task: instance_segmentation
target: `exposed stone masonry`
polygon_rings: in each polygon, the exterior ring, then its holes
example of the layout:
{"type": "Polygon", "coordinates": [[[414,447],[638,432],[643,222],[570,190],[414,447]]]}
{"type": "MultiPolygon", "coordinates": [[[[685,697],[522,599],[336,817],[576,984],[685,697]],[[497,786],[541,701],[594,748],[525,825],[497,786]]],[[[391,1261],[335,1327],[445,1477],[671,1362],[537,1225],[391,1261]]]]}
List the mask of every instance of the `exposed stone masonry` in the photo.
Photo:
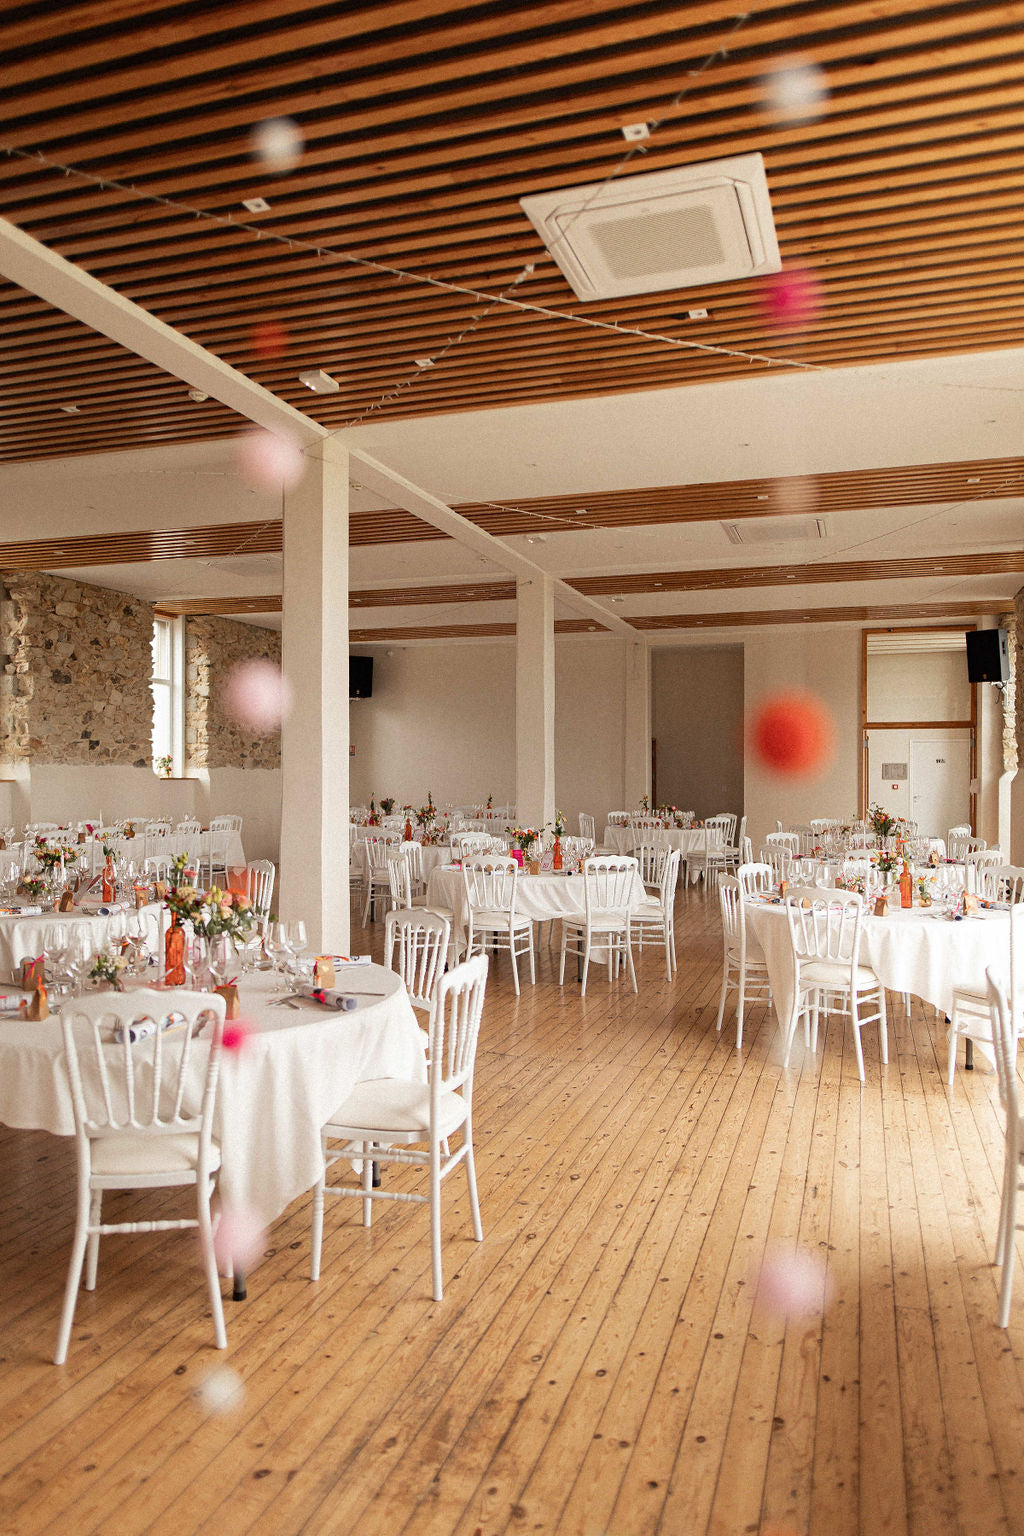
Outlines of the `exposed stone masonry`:
{"type": "MultiPolygon", "coordinates": [[[[135,597],[39,572],[0,572],[0,763],[116,764],[147,768],[152,766],[153,697],[151,687],[154,606],[135,597]]],[[[250,657],[267,657],[280,664],[280,634],[220,618],[200,618],[186,622],[186,767],[279,767],[280,735],[259,736],[238,726],[223,713],[219,699],[232,667],[250,657]]]]}
{"type": "Polygon", "coordinates": [[[39,763],[149,765],[153,710],[151,689],[153,608],[137,598],[38,572],[13,572],[0,574],[0,642],[4,661],[0,686],[0,755],[7,763],[29,759],[39,763]]]}
{"type": "Polygon", "coordinates": [[[261,735],[238,724],[225,713],[221,700],[232,669],[242,661],[259,658],[281,664],[281,636],[278,632],[210,615],[187,620],[185,633],[186,761],[191,768],[275,768],[281,765],[280,733],[261,735]]]}

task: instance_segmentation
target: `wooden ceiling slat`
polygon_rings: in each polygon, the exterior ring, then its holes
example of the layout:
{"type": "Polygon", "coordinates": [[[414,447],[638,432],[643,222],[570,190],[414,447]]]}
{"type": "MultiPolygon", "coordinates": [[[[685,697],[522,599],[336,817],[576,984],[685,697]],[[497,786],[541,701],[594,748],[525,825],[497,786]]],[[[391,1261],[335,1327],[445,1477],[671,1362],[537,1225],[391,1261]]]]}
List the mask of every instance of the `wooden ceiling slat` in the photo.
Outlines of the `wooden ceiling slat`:
{"type": "MultiPolygon", "coordinates": [[[[1001,598],[980,601],[862,606],[858,607],[732,611],[700,615],[664,615],[630,619],[636,627],[647,632],[723,628],[735,629],[794,624],[880,623],[957,618],[969,619],[1001,612],[1006,603],[1001,598]]],[[[350,629],[350,642],[356,644],[498,638],[514,637],[516,627],[512,622],[468,625],[400,626],[350,629]]],[[[555,620],[555,633],[579,633],[601,629],[583,620],[555,620]]]]}
{"type": "MultiPolygon", "coordinates": [[[[382,0],[339,7],[324,0],[169,5],[148,14],[134,0],[19,8],[0,18],[7,138],[184,203],[186,216],[21,159],[0,160],[7,215],[332,428],[377,406],[419,355],[432,355],[478,311],[478,300],[400,281],[193,218],[192,209],[226,211],[257,190],[270,197],[266,228],[494,293],[532,259],[536,271],[518,295],[566,312],[564,320],[502,311],[378,412],[381,419],[547,399],[571,399],[735,377],[766,365],[579,327],[571,316],[582,315],[825,367],[1019,346],[1024,290],[1019,271],[1019,208],[1024,159],[1017,84],[1024,69],[1024,2],[841,0],[818,6],[768,0],[737,29],[729,1],[543,0],[522,6],[465,0],[382,0]],[[818,267],[826,304],[807,335],[767,332],[753,282],[580,306],[517,207],[520,192],[604,179],[622,160],[621,123],[661,115],[689,72],[721,44],[723,51],[689,86],[629,172],[759,149],[765,154],[783,258],[818,267]],[[826,69],[831,96],[818,121],[779,121],[763,103],[764,68],[801,50],[826,69]],[[274,112],[299,117],[307,140],[301,164],[275,176],[248,158],[251,122],[274,112]],[[280,312],[294,346],[278,364],[254,356],[248,332],[255,320],[280,312]],[[343,376],[338,397],[312,402],[293,377],[313,349],[343,376]],[[699,332],[682,328],[683,305],[713,311],[699,332]]],[[[197,410],[184,390],[11,286],[0,283],[0,322],[5,328],[0,458],[30,458],[220,436],[235,420],[212,401],[197,410]],[[76,386],[83,394],[78,417],[58,412],[76,386]]],[[[394,518],[388,537],[424,537],[414,519],[394,518]]]]}
{"type": "MultiPolygon", "coordinates": [[[[480,502],[457,504],[456,511],[488,532],[510,534],[536,531],[540,520],[551,531],[791,516],[802,509],[820,516],[843,511],[952,501],[965,502],[1018,498],[1024,495],[1024,457],[834,473],[812,477],[813,508],[807,508],[808,480],[792,477],[649,488],[527,499],[501,509],[480,502]]],[[[282,548],[280,520],[51,538],[0,544],[0,569],[55,569],[162,559],[231,556],[241,547],[254,553],[278,553],[282,548]]],[[[351,513],[349,538],[353,545],[441,539],[447,536],[397,508],[351,513]]],[[[956,554],[894,562],[892,571],[907,575],[925,574],[924,563],[943,568],[934,574],[996,573],[1024,568],[1017,552],[956,554]]],[[[677,591],[717,585],[718,572],[693,571],[621,577],[570,578],[580,591],[609,594],[639,590],[629,583],[677,580],[677,591]]],[[[771,568],[782,579],[829,581],[871,579],[872,562],[824,562],[771,568]]],[[[720,573],[725,585],[758,585],[756,569],[736,568],[720,573]]],[[[488,591],[489,583],[463,583],[466,591],[488,591]]],[[[481,600],[496,600],[493,591],[481,600]]]]}

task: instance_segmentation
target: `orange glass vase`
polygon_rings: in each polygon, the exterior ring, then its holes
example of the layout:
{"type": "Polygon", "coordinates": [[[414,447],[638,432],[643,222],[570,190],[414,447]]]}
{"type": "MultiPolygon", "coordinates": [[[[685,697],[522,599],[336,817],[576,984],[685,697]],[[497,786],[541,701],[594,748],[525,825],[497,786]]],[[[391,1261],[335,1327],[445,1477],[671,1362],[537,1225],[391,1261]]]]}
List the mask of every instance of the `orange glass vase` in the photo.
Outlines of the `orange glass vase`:
{"type": "Polygon", "coordinates": [[[165,935],[165,966],[164,981],[167,986],[185,986],[185,939],[184,932],[178,922],[177,917],[172,915],[171,925],[165,935]]]}
{"type": "Polygon", "coordinates": [[[112,856],[108,856],[104,865],[101,878],[101,887],[102,899],[104,903],[110,903],[114,901],[116,893],[115,873],[112,856]]]}
{"type": "Polygon", "coordinates": [[[560,871],[563,867],[563,858],[561,841],[560,837],[555,836],[553,847],[553,870],[560,871]]]}

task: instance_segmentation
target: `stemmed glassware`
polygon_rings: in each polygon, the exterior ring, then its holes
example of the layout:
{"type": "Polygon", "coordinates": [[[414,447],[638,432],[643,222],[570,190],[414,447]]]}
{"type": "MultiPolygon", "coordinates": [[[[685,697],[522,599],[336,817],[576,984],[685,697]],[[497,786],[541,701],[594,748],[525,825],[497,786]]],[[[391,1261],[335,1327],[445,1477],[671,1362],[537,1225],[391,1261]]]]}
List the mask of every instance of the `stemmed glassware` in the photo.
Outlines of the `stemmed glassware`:
{"type": "Polygon", "coordinates": [[[266,949],[274,964],[275,972],[282,978],[287,968],[288,958],[292,952],[288,939],[287,924],[280,922],[271,923],[266,942],[266,949]]]}
{"type": "Polygon", "coordinates": [[[294,920],[286,923],[286,936],[289,950],[292,957],[292,964],[289,968],[294,976],[298,976],[301,968],[300,956],[306,951],[308,945],[307,932],[305,922],[301,920],[294,920]]]}

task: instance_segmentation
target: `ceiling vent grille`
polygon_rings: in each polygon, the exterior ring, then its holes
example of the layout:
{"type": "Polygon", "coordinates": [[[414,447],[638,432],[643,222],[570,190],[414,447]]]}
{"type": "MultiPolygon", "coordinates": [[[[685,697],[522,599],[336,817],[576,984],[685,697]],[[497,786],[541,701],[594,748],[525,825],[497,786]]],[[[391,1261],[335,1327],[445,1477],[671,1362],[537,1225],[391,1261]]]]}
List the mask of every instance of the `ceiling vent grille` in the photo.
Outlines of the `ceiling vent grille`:
{"type": "Polygon", "coordinates": [[[739,545],[785,543],[828,539],[831,535],[831,527],[828,519],[824,517],[770,517],[745,519],[740,522],[722,522],[720,526],[731,543],[739,545]]]}
{"type": "Polygon", "coordinates": [[[781,267],[762,155],[750,154],[526,197],[520,203],[580,300],[608,299],[622,295],[687,288],[779,271],[781,267]]]}

